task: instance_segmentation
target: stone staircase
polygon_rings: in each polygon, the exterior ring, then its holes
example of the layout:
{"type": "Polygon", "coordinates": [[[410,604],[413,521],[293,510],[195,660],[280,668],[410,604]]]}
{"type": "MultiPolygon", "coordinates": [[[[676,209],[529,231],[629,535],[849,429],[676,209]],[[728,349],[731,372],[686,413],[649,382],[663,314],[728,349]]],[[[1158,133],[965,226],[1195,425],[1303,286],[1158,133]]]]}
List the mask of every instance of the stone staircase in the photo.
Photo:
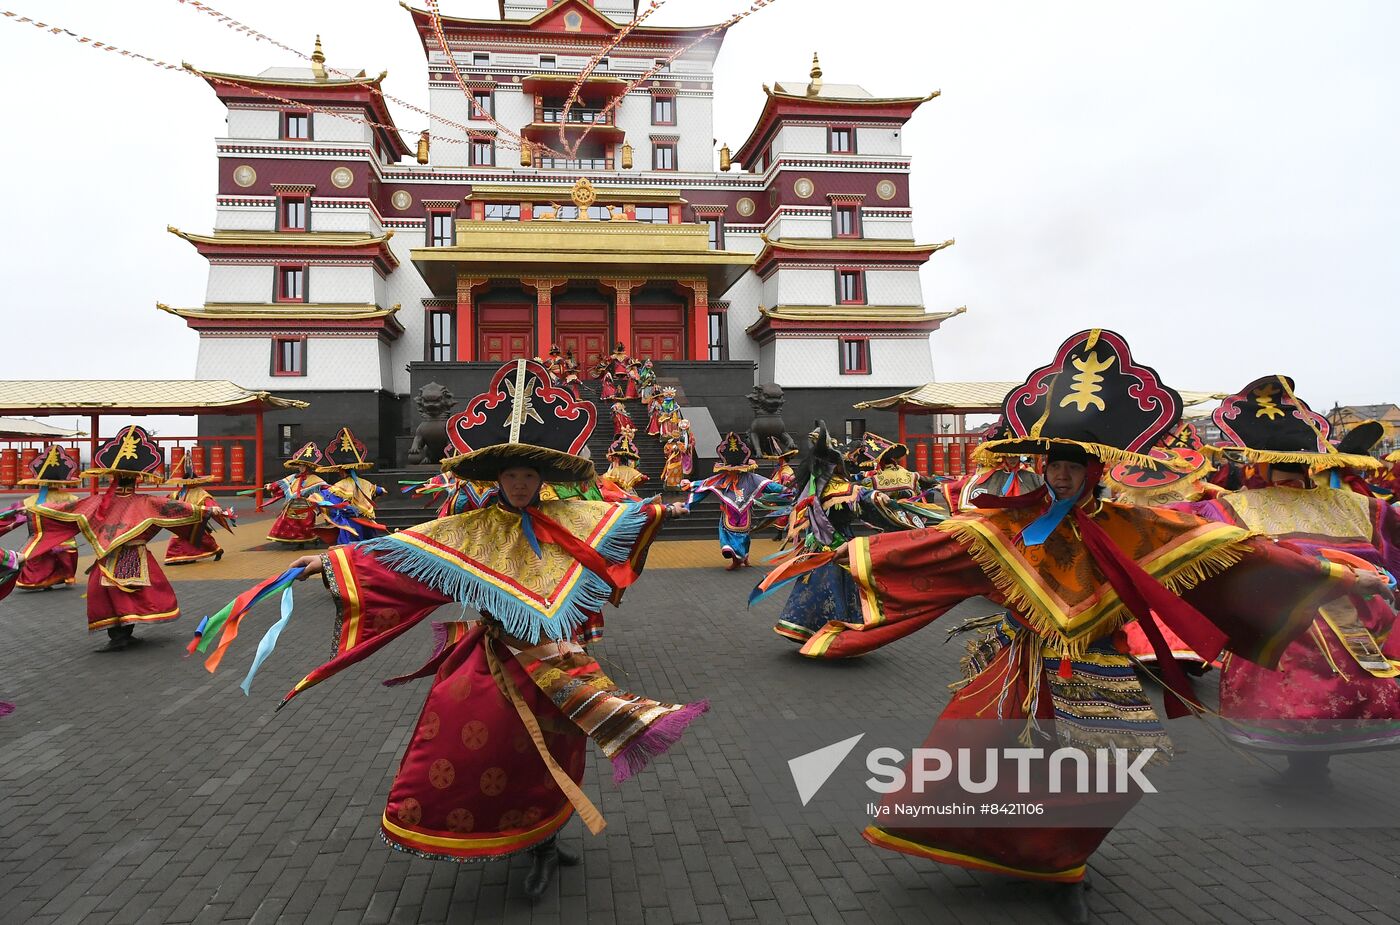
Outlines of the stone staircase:
{"type": "MultiPolygon", "coordinates": [[[[380,501],[377,511],[379,521],[392,529],[399,529],[424,522],[434,516],[436,505],[424,506],[422,499],[401,492],[400,480],[424,481],[436,473],[432,466],[378,470],[369,477],[389,492],[380,501]]],[[[659,494],[663,503],[684,501],[688,495],[684,492],[664,490],[661,478],[664,456],[659,438],[646,433],[647,420],[641,401],[628,401],[627,406],[637,427],[634,440],[641,458],[636,467],[649,478],[636,489],[644,497],[659,494]]],[[[686,517],[669,521],[659,536],[663,540],[696,539],[716,539],[720,513],[718,503],[708,499],[686,517]]],[[[589,451],[600,474],[608,468],[607,451],[614,438],[610,405],[600,400],[600,382],[587,380],[582,387],[582,396],[598,405],[598,424],[588,442],[589,451]]],[[[691,477],[698,480],[711,474],[713,459],[696,459],[696,467],[691,477]]],[[[679,389],[679,382],[660,378],[657,386],[674,385],[679,389]]],[[[771,467],[760,461],[760,471],[766,474],[771,467]]]]}

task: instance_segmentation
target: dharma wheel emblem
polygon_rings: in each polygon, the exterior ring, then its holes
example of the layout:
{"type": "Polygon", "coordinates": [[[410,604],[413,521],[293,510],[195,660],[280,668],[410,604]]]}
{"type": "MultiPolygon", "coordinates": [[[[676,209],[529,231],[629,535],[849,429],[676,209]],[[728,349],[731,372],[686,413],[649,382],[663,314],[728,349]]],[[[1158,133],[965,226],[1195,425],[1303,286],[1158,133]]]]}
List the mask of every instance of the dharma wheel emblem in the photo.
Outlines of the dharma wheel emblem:
{"type": "Polygon", "coordinates": [[[571,189],[571,198],[573,202],[581,211],[586,209],[596,201],[596,193],[590,181],[585,177],[580,177],[571,189]]]}

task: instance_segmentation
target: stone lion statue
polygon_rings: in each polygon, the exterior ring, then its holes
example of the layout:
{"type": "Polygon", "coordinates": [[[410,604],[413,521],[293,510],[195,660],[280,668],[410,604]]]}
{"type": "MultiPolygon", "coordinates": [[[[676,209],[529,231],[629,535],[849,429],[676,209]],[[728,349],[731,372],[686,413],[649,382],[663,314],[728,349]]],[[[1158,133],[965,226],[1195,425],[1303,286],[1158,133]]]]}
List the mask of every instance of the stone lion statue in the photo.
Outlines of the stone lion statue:
{"type": "Polygon", "coordinates": [[[414,439],[407,455],[409,464],[437,464],[445,454],[447,443],[446,423],[456,404],[455,398],[448,388],[436,382],[430,382],[422,387],[414,399],[414,406],[423,419],[414,430],[414,439]]]}
{"type": "Polygon", "coordinates": [[[782,387],[775,383],[755,385],[746,395],[754,414],[749,434],[750,443],[757,456],[773,455],[775,445],[778,453],[797,448],[796,444],[786,430],[780,413],[786,403],[782,387]]]}

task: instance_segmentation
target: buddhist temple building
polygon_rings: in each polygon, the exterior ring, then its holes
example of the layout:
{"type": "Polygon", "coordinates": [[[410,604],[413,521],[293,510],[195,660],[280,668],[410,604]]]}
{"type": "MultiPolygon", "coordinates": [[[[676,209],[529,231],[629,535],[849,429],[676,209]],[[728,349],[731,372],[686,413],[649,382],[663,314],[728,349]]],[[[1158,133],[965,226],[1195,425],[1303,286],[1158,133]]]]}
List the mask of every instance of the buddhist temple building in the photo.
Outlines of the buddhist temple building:
{"type": "MultiPolygon", "coordinates": [[[[334,66],[317,40],[310,67],[274,67],[254,76],[198,70],[227,110],[227,134],[216,140],[219,185],[213,229],[170,229],[210,264],[204,305],[160,307],[200,333],[197,377],[229,380],[312,403],[310,415],[269,416],[271,455],[349,425],[383,465],[398,463],[416,419],[411,396],[432,381],[468,397],[502,360],[570,350],[585,370],[620,342],[631,356],[652,358],[662,381],[678,384],[686,407],[706,408],[719,429],[747,429],[752,414],[744,395],[756,384],[775,382],[785,389],[788,430],[804,434],[815,417],[852,417],[851,405],[933,380],[932,332],[960,311],[929,311],[920,286],[920,267],[953,241],[922,243],[914,239],[909,191],[911,157],[901,147],[901,129],[936,92],[880,99],[854,84],[825,83],[815,55],[806,79],[763,86],[765,105],[749,136],[735,148],[713,141],[712,90],[725,32],[642,24],[597,58],[636,11],[634,0],[501,0],[497,19],[441,18],[449,59],[430,13],[404,4],[406,23],[423,41],[431,116],[401,130],[384,102],[385,76],[334,66]]],[[[244,426],[224,417],[201,420],[201,433],[244,426]]]]}

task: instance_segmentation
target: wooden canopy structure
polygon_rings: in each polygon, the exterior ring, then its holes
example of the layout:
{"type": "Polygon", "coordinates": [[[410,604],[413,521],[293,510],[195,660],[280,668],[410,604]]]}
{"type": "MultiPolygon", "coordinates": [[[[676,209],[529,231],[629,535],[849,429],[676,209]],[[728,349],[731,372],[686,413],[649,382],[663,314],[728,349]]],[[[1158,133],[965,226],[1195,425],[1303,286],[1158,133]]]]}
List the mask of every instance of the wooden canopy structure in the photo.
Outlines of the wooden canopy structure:
{"type": "MultiPolygon", "coordinates": [[[[255,419],[254,485],[259,488],[258,505],[264,480],[263,456],[264,434],[264,412],[268,409],[308,408],[308,403],[242,387],[228,380],[0,380],[0,416],[21,415],[30,417],[85,416],[89,418],[90,459],[100,445],[100,420],[103,415],[137,416],[156,415],[253,415],[255,419]]],[[[40,439],[50,442],[67,442],[80,433],[63,431],[50,434],[23,435],[27,439],[40,439]]],[[[225,439],[250,439],[246,436],[225,439]]]]}

